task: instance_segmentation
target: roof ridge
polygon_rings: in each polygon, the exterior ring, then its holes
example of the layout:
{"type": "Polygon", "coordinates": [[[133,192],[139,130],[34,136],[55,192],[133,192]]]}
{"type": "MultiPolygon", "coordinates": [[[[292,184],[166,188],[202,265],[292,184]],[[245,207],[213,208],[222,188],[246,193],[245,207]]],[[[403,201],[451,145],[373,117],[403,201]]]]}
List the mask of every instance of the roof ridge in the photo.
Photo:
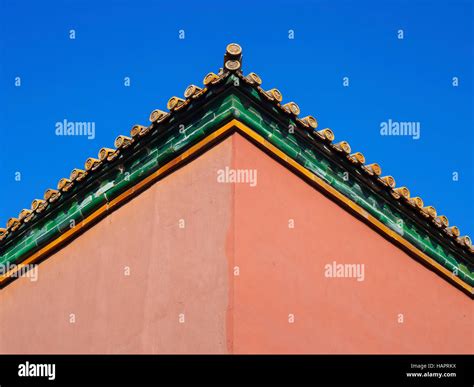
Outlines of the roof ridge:
{"type": "Polygon", "coordinates": [[[283,97],[281,92],[275,88],[264,90],[261,86],[262,80],[256,73],[252,72],[245,76],[242,72],[242,50],[239,44],[231,43],[226,47],[226,52],[224,56],[224,66],[216,73],[210,72],[204,78],[202,87],[192,84],[187,87],[184,93],[184,99],[174,96],[169,99],[167,105],[168,112],[158,109],[153,110],[149,117],[151,124],[146,126],[136,124],[131,128],[130,136],[120,135],[116,138],[114,143],[115,149],[107,148],[101,148],[98,153],[98,158],[90,157],[85,161],[84,169],[74,168],[68,178],[60,178],[56,189],[50,188],[46,190],[43,199],[34,199],[30,209],[24,209],[19,213],[18,218],[12,217],[7,222],[6,228],[0,228],[0,248],[8,238],[14,238],[18,229],[25,227],[34,219],[39,219],[46,208],[53,205],[63,193],[67,192],[80,183],[102,165],[113,161],[130,146],[156,128],[172,119],[175,112],[185,109],[191,102],[199,99],[232,74],[253,88],[261,96],[272,103],[276,109],[292,118],[297,124],[299,130],[303,130],[312,141],[322,143],[334,149],[339,156],[346,159],[364,174],[389,192],[394,200],[402,203],[413,214],[422,220],[429,220],[433,228],[442,231],[447,240],[453,240],[465,251],[474,256],[474,250],[471,239],[468,235],[461,236],[459,228],[455,226],[449,226],[448,218],[443,215],[439,215],[433,206],[426,206],[420,197],[411,197],[409,189],[405,187],[396,187],[395,180],[392,176],[381,176],[382,172],[380,165],[376,163],[366,164],[364,155],[360,152],[352,152],[350,145],[347,141],[333,142],[335,138],[333,131],[328,128],[318,129],[317,119],[310,115],[300,118],[300,109],[295,102],[289,102],[282,104],[283,97]]]}

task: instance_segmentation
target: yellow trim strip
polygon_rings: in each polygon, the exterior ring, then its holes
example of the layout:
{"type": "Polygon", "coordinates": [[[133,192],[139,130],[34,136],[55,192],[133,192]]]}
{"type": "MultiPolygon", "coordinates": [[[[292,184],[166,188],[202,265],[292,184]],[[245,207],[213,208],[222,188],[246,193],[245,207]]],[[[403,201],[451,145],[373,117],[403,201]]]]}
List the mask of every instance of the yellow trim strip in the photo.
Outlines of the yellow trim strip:
{"type": "Polygon", "coordinates": [[[374,217],[361,207],[338,191],[316,175],[309,171],[261,136],[249,127],[234,118],[233,120],[221,127],[186,151],[169,162],[150,175],[109,202],[99,208],[80,223],[57,238],[36,252],[16,267],[0,277],[0,286],[23,266],[33,263],[46,255],[61,243],[70,239],[93,221],[103,216],[129,198],[133,197],[138,191],[157,180],[170,169],[189,158],[212,141],[235,128],[244,133],[289,165],[297,170],[312,181],[319,187],[348,206],[385,234],[394,239],[427,263],[448,277],[470,293],[474,295],[474,288],[455,275],[374,217]]]}

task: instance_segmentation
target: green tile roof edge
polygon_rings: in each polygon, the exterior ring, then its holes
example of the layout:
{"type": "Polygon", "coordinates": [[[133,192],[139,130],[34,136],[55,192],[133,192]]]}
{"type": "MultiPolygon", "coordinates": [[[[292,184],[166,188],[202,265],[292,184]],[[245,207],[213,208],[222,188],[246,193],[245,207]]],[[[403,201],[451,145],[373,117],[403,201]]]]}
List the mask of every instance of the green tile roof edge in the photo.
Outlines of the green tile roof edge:
{"type": "Polygon", "coordinates": [[[220,85],[210,90],[202,99],[191,102],[185,111],[174,113],[166,127],[151,130],[150,134],[134,144],[131,150],[109,164],[105,164],[101,170],[87,176],[85,182],[75,186],[68,194],[62,195],[56,203],[48,208],[44,215],[16,235],[3,246],[0,256],[0,264],[19,263],[70,228],[79,223],[98,208],[111,200],[226,123],[235,118],[247,125],[276,147],[364,209],[382,223],[397,233],[469,285],[474,286],[474,264],[463,252],[458,250],[454,243],[450,246],[440,237],[433,236],[432,227],[425,228],[405,213],[401,205],[366,182],[348,161],[345,165],[330,155],[332,151],[323,145],[317,147],[299,131],[289,134],[288,125],[298,126],[293,118],[283,114],[261,96],[253,87],[235,81],[240,78],[232,74],[220,85]],[[343,179],[344,173],[349,173],[350,179],[343,179]]]}

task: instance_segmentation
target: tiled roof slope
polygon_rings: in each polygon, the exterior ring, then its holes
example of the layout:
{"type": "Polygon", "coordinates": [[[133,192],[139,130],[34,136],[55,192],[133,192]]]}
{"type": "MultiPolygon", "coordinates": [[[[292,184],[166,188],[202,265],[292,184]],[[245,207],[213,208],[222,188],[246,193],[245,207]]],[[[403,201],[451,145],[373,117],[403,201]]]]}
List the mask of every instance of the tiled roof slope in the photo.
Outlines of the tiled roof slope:
{"type": "Polygon", "coordinates": [[[248,125],[267,141],[364,210],[364,217],[372,216],[391,230],[390,235],[398,235],[446,269],[472,289],[474,285],[474,250],[469,236],[461,236],[457,226],[450,226],[446,216],[438,214],[434,206],[425,206],[421,198],[412,196],[407,187],[397,187],[392,176],[382,176],[381,167],[376,163],[366,164],[362,152],[352,152],[349,143],[345,141],[335,142],[332,130],[328,128],[318,129],[317,120],[311,116],[299,117],[300,109],[295,102],[282,103],[282,94],[276,88],[263,90],[261,78],[256,73],[243,74],[241,70],[242,59],[241,48],[236,44],[228,44],[223,67],[219,72],[206,75],[203,86],[190,85],[184,92],[184,98],[173,97],[168,100],[167,111],[157,109],[150,113],[151,125],[134,125],[129,136],[119,135],[115,141],[115,149],[101,148],[97,157],[88,158],[83,169],[75,168],[68,178],[61,178],[56,189],[47,189],[43,199],[34,199],[30,208],[22,210],[16,218],[9,219],[5,228],[0,228],[0,264],[22,262],[52,240],[59,240],[70,229],[89,222],[88,216],[101,206],[108,206],[126,190],[141,181],[171,160],[182,154],[199,141],[234,119],[248,125]]]}

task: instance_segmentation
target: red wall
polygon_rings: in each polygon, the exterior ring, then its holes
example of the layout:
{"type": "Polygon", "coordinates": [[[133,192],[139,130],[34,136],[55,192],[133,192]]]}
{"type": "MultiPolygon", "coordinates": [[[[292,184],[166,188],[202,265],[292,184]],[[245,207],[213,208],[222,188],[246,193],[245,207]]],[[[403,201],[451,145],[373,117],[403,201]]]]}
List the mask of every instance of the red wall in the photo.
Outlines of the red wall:
{"type": "Polygon", "coordinates": [[[155,185],[109,216],[40,265],[37,283],[21,277],[0,291],[0,353],[417,353],[474,353],[473,321],[473,302],[466,295],[420,264],[238,135],[234,135],[199,158],[155,185]],[[217,171],[227,166],[236,169],[257,169],[257,186],[217,182],[217,171]],[[325,277],[325,264],[333,263],[365,264],[365,280],[325,277]],[[185,228],[179,228],[179,219],[185,219],[185,228]],[[75,314],[76,323],[70,323],[70,313],[75,314]],[[130,267],[130,276],[124,275],[125,266],[130,267]],[[294,228],[288,228],[290,219],[294,220],[294,228]],[[289,322],[289,314],[294,315],[294,323],[289,322]],[[178,320],[184,312],[184,324],[178,320]],[[236,265],[240,272],[234,276],[236,265]]]}
{"type": "Polygon", "coordinates": [[[240,137],[236,137],[234,163],[239,168],[256,168],[258,172],[258,184],[254,189],[244,185],[235,185],[234,224],[235,264],[240,266],[240,276],[234,280],[233,295],[234,303],[233,350],[238,353],[468,353],[474,353],[473,318],[473,302],[469,297],[407,255],[371,229],[240,137]],[[325,265],[333,262],[365,265],[364,281],[348,278],[325,278],[325,265]],[[295,314],[294,324],[288,323],[288,314],[295,314]],[[294,229],[288,229],[288,219],[294,219],[294,229]],[[398,314],[403,314],[404,323],[398,323],[398,314]]]}

